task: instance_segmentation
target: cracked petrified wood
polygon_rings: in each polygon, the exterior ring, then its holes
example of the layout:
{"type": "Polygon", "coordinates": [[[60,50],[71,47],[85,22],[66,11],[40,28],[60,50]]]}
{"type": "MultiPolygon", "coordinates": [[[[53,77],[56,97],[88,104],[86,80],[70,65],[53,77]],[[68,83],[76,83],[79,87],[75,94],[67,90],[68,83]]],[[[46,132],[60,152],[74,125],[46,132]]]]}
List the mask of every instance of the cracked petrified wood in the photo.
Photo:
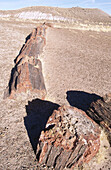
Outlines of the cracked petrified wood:
{"type": "Polygon", "coordinates": [[[93,158],[98,151],[99,150],[100,142],[100,130],[98,125],[86,115],[86,113],[76,108],[69,106],[61,106],[56,112],[56,109],[53,113],[49,118],[44,131],[42,131],[39,139],[39,143],[37,149],[37,157],[39,162],[41,166],[43,165],[49,168],[52,167],[57,170],[61,170],[65,168],[73,168],[76,164],[81,165],[85,162],[87,163],[89,161],[93,158]]]}
{"type": "Polygon", "coordinates": [[[8,86],[5,91],[4,95],[4,99],[5,98],[10,96],[12,98],[16,96],[21,93],[23,94],[25,93],[29,94],[30,92],[36,94],[42,98],[42,99],[45,97],[46,91],[43,77],[42,72],[42,66],[41,62],[38,58],[42,51],[45,44],[46,25],[45,24],[41,26],[34,29],[32,33],[26,38],[26,42],[25,43],[20,51],[19,55],[16,57],[15,62],[15,67],[12,69],[10,79],[8,86]]]}
{"type": "Polygon", "coordinates": [[[103,98],[98,100],[95,102],[91,103],[89,110],[87,112],[90,117],[99,124],[105,129],[108,135],[108,137],[111,143],[111,92],[110,94],[106,94],[103,98]]]}

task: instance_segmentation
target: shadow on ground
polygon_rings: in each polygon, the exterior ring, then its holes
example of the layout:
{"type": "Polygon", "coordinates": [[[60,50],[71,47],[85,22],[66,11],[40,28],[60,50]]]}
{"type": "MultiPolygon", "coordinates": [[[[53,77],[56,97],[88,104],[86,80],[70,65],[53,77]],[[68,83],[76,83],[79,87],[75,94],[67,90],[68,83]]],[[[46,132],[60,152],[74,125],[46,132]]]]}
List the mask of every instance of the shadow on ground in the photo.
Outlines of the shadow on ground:
{"type": "Polygon", "coordinates": [[[86,92],[80,91],[67,91],[66,94],[67,94],[67,98],[66,98],[71,106],[77,107],[77,108],[82,110],[86,112],[88,110],[91,103],[98,100],[99,99],[101,99],[101,97],[95,94],[91,94],[86,92]]]}
{"type": "Polygon", "coordinates": [[[46,124],[49,117],[53,112],[56,109],[58,109],[59,105],[51,102],[38,99],[34,99],[36,100],[29,101],[28,104],[27,106],[26,104],[26,109],[27,115],[28,116],[24,117],[24,122],[29,138],[33,149],[35,154],[36,154],[37,146],[39,138],[41,131],[45,129],[46,124]]]}
{"type": "Polygon", "coordinates": [[[14,62],[15,64],[17,60],[21,53],[22,53],[25,46],[25,45],[30,38],[32,34],[31,32],[25,39],[25,42],[22,46],[19,52],[19,53],[14,60],[14,62]]]}
{"type": "MultiPolygon", "coordinates": [[[[15,66],[12,68],[9,82],[7,88],[5,90],[3,99],[4,98],[5,100],[5,98],[10,96],[12,90],[13,89],[11,88],[17,89],[17,85],[18,73],[17,67],[21,61],[22,59],[22,58],[16,63],[17,60],[21,53],[22,53],[25,46],[25,45],[24,43],[22,47],[19,52],[19,53],[14,60],[15,66]],[[12,87],[12,85],[14,82],[14,86],[12,87]]],[[[27,42],[30,38],[32,34],[30,34],[26,37],[25,42],[26,44],[27,42]]]]}

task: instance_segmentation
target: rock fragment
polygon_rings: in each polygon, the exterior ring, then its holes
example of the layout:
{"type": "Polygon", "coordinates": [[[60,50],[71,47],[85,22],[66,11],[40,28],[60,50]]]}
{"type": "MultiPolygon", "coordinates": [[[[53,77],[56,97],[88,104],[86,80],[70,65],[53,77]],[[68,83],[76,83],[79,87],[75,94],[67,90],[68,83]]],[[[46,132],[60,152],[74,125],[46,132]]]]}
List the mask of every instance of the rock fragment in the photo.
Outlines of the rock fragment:
{"type": "Polygon", "coordinates": [[[81,110],[78,109],[70,106],[62,106],[57,110],[55,110],[51,116],[49,118],[44,131],[42,131],[40,136],[39,141],[37,152],[39,155],[38,159],[40,164],[44,164],[49,168],[53,167],[55,169],[59,169],[61,170],[65,168],[73,168],[76,164],[81,165],[85,162],[87,163],[89,161],[95,156],[99,149],[100,143],[100,130],[98,125],[86,115],[86,113],[81,110]]]}

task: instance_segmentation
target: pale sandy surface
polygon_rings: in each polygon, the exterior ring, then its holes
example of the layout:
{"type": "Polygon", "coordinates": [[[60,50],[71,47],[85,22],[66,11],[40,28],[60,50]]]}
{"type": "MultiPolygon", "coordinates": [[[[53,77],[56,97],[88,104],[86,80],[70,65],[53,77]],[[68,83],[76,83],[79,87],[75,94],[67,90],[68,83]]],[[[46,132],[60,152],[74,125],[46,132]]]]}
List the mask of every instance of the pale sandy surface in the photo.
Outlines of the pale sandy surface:
{"type": "MultiPolygon", "coordinates": [[[[110,70],[111,66],[111,56],[110,52],[111,46],[111,33],[106,33],[88,32],[84,32],[72,30],[58,29],[55,30],[51,28],[47,30],[47,43],[42,56],[40,57],[43,63],[43,72],[45,80],[47,91],[47,99],[58,104],[68,103],[66,99],[66,92],[69,90],[81,90],[90,93],[95,93],[99,95],[103,95],[111,90],[110,83],[111,85],[111,74],[110,70]]],[[[22,98],[18,100],[11,100],[9,99],[3,100],[3,94],[4,90],[8,83],[10,75],[11,70],[14,65],[13,61],[18,54],[25,40],[25,38],[32,30],[36,25],[34,24],[12,22],[5,22],[0,21],[0,35],[1,39],[0,48],[0,110],[0,170],[19,170],[24,169],[28,170],[37,169],[36,166],[35,155],[32,148],[24,123],[24,117],[27,115],[25,106],[28,102],[22,98]]],[[[106,142],[104,147],[104,141],[103,144],[102,151],[104,154],[103,158],[98,160],[96,158],[84,169],[94,169],[98,170],[101,168],[105,170],[110,167],[110,163],[109,150],[108,151],[109,144],[106,142]]]]}
{"type": "Polygon", "coordinates": [[[43,56],[41,57],[43,65],[43,72],[47,89],[47,98],[59,104],[67,104],[66,96],[66,92],[70,90],[77,91],[83,91],[89,93],[94,93],[98,95],[102,96],[111,91],[111,32],[107,33],[102,32],[84,31],[75,30],[67,29],[61,29],[49,28],[47,31],[47,42],[44,51],[43,56]]]}

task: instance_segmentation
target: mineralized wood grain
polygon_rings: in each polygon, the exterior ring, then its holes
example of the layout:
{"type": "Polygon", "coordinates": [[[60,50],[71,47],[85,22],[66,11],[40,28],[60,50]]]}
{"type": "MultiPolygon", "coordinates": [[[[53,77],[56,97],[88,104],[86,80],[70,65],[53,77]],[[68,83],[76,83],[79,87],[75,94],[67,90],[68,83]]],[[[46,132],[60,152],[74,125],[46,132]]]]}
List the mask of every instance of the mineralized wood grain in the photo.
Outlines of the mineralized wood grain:
{"type": "Polygon", "coordinates": [[[76,164],[81,165],[85,162],[89,161],[95,156],[99,149],[100,143],[100,130],[98,125],[91,119],[87,116],[85,112],[76,108],[69,106],[62,106],[57,110],[55,110],[51,116],[49,118],[45,128],[41,133],[38,146],[37,153],[39,153],[38,162],[39,160],[40,165],[45,165],[49,168],[53,167],[56,170],[62,170],[65,168],[71,168],[75,167],[76,164]]]}
{"type": "Polygon", "coordinates": [[[12,69],[10,78],[8,86],[5,91],[4,96],[4,98],[8,97],[12,98],[16,96],[21,93],[28,93],[28,94],[33,92],[43,99],[44,98],[46,94],[46,90],[44,82],[44,80],[42,72],[42,66],[41,62],[38,58],[42,51],[46,41],[45,39],[46,27],[47,26],[43,25],[42,26],[35,28],[32,33],[28,36],[27,35],[26,41],[21,50],[19,54],[14,61],[15,63],[15,67],[12,69]]]}
{"type": "Polygon", "coordinates": [[[102,98],[104,99],[100,99],[95,102],[91,103],[89,110],[87,112],[90,117],[104,128],[107,132],[109,136],[110,140],[111,143],[111,93],[108,94],[107,94],[102,98]]]}

